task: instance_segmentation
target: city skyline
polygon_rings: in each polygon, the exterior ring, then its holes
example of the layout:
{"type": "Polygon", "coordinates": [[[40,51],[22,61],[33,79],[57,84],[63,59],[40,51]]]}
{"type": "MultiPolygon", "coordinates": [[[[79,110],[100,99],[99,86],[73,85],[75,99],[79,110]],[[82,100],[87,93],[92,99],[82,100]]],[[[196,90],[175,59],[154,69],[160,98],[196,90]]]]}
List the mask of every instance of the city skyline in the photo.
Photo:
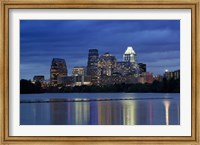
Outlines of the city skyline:
{"type": "Polygon", "coordinates": [[[36,75],[43,75],[48,79],[49,77],[50,65],[53,58],[60,58],[65,59],[69,74],[71,76],[73,67],[80,66],[87,66],[87,55],[89,49],[98,49],[101,56],[106,52],[109,52],[116,57],[117,61],[122,61],[124,52],[128,46],[133,46],[133,49],[136,50],[138,63],[143,63],[147,64],[147,71],[156,74],[163,74],[165,69],[172,70],[180,69],[180,25],[178,20],[167,21],[163,20],[150,21],[132,20],[128,21],[120,20],[67,20],[63,21],[54,20],[48,21],[22,20],[20,24],[20,57],[20,75],[21,79],[31,79],[36,75]],[[99,37],[104,35],[104,37],[99,37]]]}

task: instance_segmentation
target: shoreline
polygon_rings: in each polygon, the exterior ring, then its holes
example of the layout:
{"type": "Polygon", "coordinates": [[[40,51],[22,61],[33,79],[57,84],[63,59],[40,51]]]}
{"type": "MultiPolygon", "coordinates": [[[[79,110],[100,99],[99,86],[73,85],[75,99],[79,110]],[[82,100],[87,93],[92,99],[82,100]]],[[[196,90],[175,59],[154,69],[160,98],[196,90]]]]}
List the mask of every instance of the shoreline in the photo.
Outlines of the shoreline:
{"type": "Polygon", "coordinates": [[[19,102],[22,103],[49,103],[64,102],[86,102],[101,101],[113,101],[128,100],[156,100],[160,99],[158,100],[163,99],[174,99],[170,97],[168,98],[123,98],[125,99],[121,98],[117,99],[116,97],[116,99],[108,98],[104,98],[98,99],[100,98],[96,99],[84,99],[86,98],[80,99],[72,99],[70,100],[66,99],[62,99],[46,100],[23,100],[19,102]]]}

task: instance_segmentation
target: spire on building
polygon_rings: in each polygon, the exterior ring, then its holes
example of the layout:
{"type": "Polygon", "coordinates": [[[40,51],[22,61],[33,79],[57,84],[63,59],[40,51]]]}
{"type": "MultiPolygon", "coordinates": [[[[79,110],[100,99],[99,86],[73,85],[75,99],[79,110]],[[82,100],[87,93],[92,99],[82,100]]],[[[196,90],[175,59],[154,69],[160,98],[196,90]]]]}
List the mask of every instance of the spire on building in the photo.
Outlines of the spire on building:
{"type": "Polygon", "coordinates": [[[128,46],[126,52],[125,50],[125,54],[136,54],[132,47],[130,46],[128,46]]]}
{"type": "Polygon", "coordinates": [[[130,46],[128,46],[126,51],[125,52],[123,56],[123,60],[126,62],[136,62],[136,54],[132,47],[130,46]]]}

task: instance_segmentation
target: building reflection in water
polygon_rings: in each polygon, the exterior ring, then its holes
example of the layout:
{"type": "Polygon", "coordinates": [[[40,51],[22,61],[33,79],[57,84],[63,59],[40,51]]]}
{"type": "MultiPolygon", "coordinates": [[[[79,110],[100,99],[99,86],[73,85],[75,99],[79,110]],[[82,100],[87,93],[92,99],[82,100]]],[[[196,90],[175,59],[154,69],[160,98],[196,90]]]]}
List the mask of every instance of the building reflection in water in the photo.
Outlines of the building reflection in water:
{"type": "Polygon", "coordinates": [[[111,123],[111,119],[112,121],[111,116],[111,112],[112,114],[111,108],[111,104],[112,106],[111,102],[107,101],[99,101],[97,102],[98,108],[98,117],[97,115],[98,119],[98,124],[101,125],[110,125],[111,123]]]}
{"type": "Polygon", "coordinates": [[[63,102],[56,102],[62,100],[55,99],[51,99],[52,103],[50,103],[51,113],[50,112],[51,120],[51,124],[56,125],[85,125],[90,124],[90,103],[88,102],[66,102],[66,100],[63,102]]]}
{"type": "Polygon", "coordinates": [[[75,115],[74,113],[75,119],[75,124],[78,125],[85,125],[90,124],[90,102],[75,102],[74,104],[74,108],[73,108],[75,111],[75,115]]]}
{"type": "Polygon", "coordinates": [[[132,100],[111,101],[107,101],[81,102],[77,101],[71,103],[69,99],[67,102],[55,102],[59,100],[55,99],[52,99],[53,103],[50,103],[51,113],[51,124],[57,125],[61,125],[65,124],[70,125],[141,125],[152,124],[152,106],[151,101],[147,102],[132,100]]]}
{"type": "Polygon", "coordinates": [[[49,100],[53,103],[50,103],[50,111],[51,109],[50,114],[51,124],[56,125],[65,125],[67,122],[67,114],[66,116],[67,110],[67,103],[63,102],[57,102],[62,100],[60,99],[51,99],[49,100]]]}
{"type": "Polygon", "coordinates": [[[123,125],[135,125],[136,123],[136,106],[135,101],[130,101],[130,100],[128,101],[122,101],[123,107],[123,125]]]}
{"type": "Polygon", "coordinates": [[[98,124],[101,125],[134,125],[135,123],[135,103],[136,102],[128,100],[130,101],[99,101],[97,102],[98,106],[98,124]]]}
{"type": "Polygon", "coordinates": [[[165,109],[165,113],[166,125],[179,125],[180,123],[180,119],[179,121],[180,115],[180,111],[179,113],[180,107],[180,106],[179,102],[177,102],[170,100],[167,100],[163,101],[163,102],[165,109]]]}
{"type": "MultiPolygon", "coordinates": [[[[56,99],[51,99],[50,108],[50,116],[51,124],[56,125],[140,125],[167,124],[165,125],[179,124],[179,104],[170,101],[173,100],[114,100],[100,101],[102,100],[96,101],[80,101],[75,99],[74,101],[68,100],[64,100],[64,101],[56,99]],[[170,115],[173,116],[170,121],[170,115]]],[[[34,110],[33,113],[34,115],[34,110]]]]}
{"type": "Polygon", "coordinates": [[[168,100],[164,100],[163,103],[164,103],[165,111],[165,119],[166,125],[169,125],[169,113],[170,101],[168,100]]]}
{"type": "Polygon", "coordinates": [[[135,97],[135,94],[124,93],[122,94],[117,94],[109,93],[107,97],[103,96],[106,94],[87,94],[93,96],[82,98],[77,98],[77,94],[67,94],[72,96],[63,97],[61,94],[61,97],[54,97],[48,98],[48,102],[45,98],[40,100],[32,98],[33,102],[29,102],[30,100],[25,96],[24,100],[28,100],[28,102],[20,102],[20,124],[23,125],[81,125],[180,125],[180,94],[167,94],[167,97],[163,94],[137,94],[135,97]]]}

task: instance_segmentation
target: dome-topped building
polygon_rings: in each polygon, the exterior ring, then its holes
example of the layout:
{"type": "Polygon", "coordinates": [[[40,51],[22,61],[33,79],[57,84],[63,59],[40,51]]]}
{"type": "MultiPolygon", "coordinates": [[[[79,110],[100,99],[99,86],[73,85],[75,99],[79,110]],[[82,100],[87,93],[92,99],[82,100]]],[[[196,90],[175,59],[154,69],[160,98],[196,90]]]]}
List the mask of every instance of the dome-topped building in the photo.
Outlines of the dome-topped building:
{"type": "Polygon", "coordinates": [[[136,62],[136,54],[132,47],[130,46],[128,46],[123,56],[123,60],[126,62],[136,62]]]}

